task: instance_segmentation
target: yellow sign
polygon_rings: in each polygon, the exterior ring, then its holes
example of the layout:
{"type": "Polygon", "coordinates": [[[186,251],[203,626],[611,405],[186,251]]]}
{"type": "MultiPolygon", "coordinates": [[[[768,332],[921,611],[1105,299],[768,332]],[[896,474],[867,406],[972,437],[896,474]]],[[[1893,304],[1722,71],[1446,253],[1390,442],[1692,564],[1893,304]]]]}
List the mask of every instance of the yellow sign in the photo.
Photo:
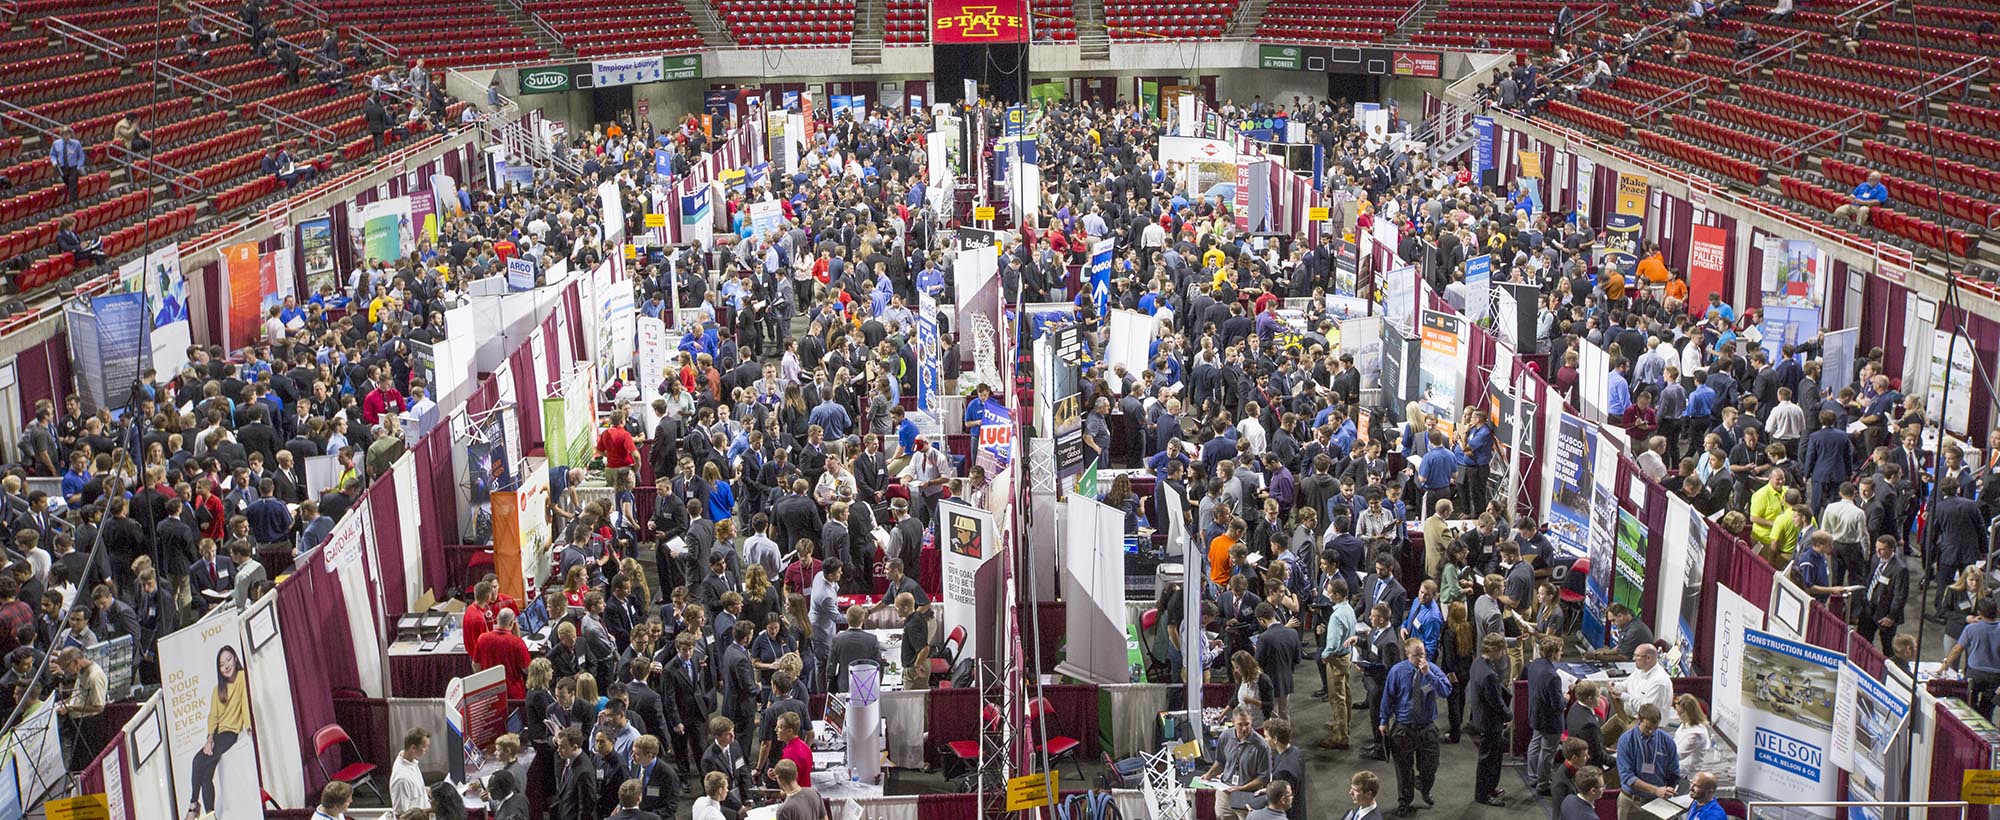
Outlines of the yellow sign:
{"type": "Polygon", "coordinates": [[[623,246],[624,252],[624,257],[629,260],[637,258],[637,250],[635,245],[631,244],[626,244],[623,246]]]}
{"type": "Polygon", "coordinates": [[[1524,178],[1535,179],[1542,178],[1541,158],[1538,151],[1523,150],[1518,152],[1519,176],[1524,178]]]}
{"type": "Polygon", "coordinates": [[[644,226],[647,228],[663,228],[666,224],[665,213],[647,213],[644,217],[644,226]]]}
{"type": "Polygon", "coordinates": [[[1330,219],[1330,207],[1322,206],[1309,208],[1309,221],[1318,222],[1323,222],[1330,219]]]}
{"type": "Polygon", "coordinates": [[[44,810],[47,820],[107,820],[109,815],[106,794],[99,793],[70,798],[47,801],[44,805],[44,810]]]}
{"type": "Polygon", "coordinates": [[[1006,811],[1011,812],[1053,805],[1058,790],[1059,772],[1052,771],[1044,773],[1010,778],[1007,785],[1006,802],[1006,811]]]}
{"type": "Polygon", "coordinates": [[[1644,217],[1647,211],[1649,192],[1649,178],[1644,175],[1620,172],[1618,179],[1618,190],[1614,214],[1644,217]]]}
{"type": "Polygon", "coordinates": [[[992,206],[979,206],[974,208],[974,217],[976,221],[984,221],[988,222],[993,221],[996,217],[996,208],[992,206]]]}
{"type": "Polygon", "coordinates": [[[2000,805],[2000,771],[1990,770],[1968,770],[1964,772],[1960,799],[1975,805],[2000,805]]]}

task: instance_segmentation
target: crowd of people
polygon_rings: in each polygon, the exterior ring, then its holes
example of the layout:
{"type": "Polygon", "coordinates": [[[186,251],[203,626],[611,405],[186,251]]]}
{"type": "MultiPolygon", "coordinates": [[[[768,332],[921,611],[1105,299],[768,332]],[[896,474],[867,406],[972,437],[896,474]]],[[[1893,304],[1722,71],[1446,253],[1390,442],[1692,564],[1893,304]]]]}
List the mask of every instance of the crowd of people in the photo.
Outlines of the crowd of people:
{"type": "MultiPolygon", "coordinates": [[[[1441,747],[1473,734],[1479,749],[1475,800],[1497,806],[1515,679],[1528,680],[1529,781],[1562,818],[1615,784],[1624,818],[1639,796],[1691,788],[1701,806],[1714,806],[1703,705],[1675,698],[1652,633],[1622,605],[1607,610],[1609,643],[1587,657],[1636,667],[1617,683],[1566,683],[1555,665],[1583,653],[1580,581],[1538,521],[1499,491],[1507,469],[1494,423],[1482,410],[1364,404],[1363,363],[1333,345],[1334,249],[1295,237],[1239,235],[1228,202],[1196,189],[1186,169],[1154,159],[1164,120],[1127,104],[1041,106],[1041,215],[1004,244],[999,274],[1009,299],[1058,302],[1095,241],[1116,241],[1111,304],[1161,318],[1144,373],[1087,364],[1081,378],[1085,457],[1116,476],[1100,495],[1141,539],[1180,515],[1207,564],[1190,568],[1201,610],[1189,614],[1175,588],[1161,596],[1149,678],[1173,681],[1187,651],[1236,686],[1213,776],[1296,819],[1308,803],[1293,693],[1316,672],[1332,717],[1313,746],[1394,761],[1398,816],[1430,804],[1441,747]],[[1318,341],[1275,320],[1283,299],[1304,297],[1318,341]]],[[[899,625],[905,687],[929,686],[942,649],[930,595],[913,576],[956,478],[978,499],[987,477],[918,430],[901,400],[917,391],[913,309],[925,295],[953,302],[949,221],[926,211],[928,112],[874,107],[861,116],[821,120],[797,167],[727,195],[716,210],[727,232],[712,252],[671,247],[634,269],[639,312],[659,316],[673,303],[699,312],[665,373],[629,373],[606,392],[615,405],[594,444],[616,496],[582,504],[583,469],[562,471],[550,503],[559,555],[550,587],[515,602],[490,575],[471,589],[461,634],[474,665],[504,668],[523,726],[498,744],[504,769],[481,784],[491,815],[510,819],[543,805],[559,820],[671,817],[685,799],[700,820],[777,800],[782,818],[824,816],[810,777],[808,697],[843,690],[849,667],[882,651],[864,625],[899,625]],[[549,615],[548,649],[535,658],[523,642],[526,606],[549,615]],[[758,232],[748,204],[769,197],[783,206],[781,227],[758,232]],[[640,461],[656,479],[650,517],[639,514],[640,461]],[[635,399],[647,381],[663,395],[647,407],[635,399]]],[[[589,271],[606,251],[596,182],[618,180],[633,235],[658,168],[684,175],[710,144],[691,116],[663,129],[625,119],[572,138],[573,173],[540,173],[527,185],[465,185],[439,236],[398,261],[360,259],[347,276],[276,309],[258,342],[236,351],[196,346],[179,372],[143,375],[118,413],[44,404],[22,430],[0,502],[10,572],[0,577],[0,633],[7,706],[60,694],[86,762],[101,742],[102,675],[77,650],[118,634],[136,638],[142,682],[158,683],[157,640],[217,601],[255,599],[292,556],[314,548],[403,449],[403,416],[436,406],[407,343],[439,338],[458,293],[517,258],[589,271]],[[325,453],[339,456],[333,487],[309,498],[301,464],[325,453]],[[28,476],[62,478],[61,496],[25,490],[28,476]]],[[[1758,318],[1712,294],[1693,312],[1685,280],[1648,248],[1636,274],[1593,262],[1594,230],[1512,191],[1482,190],[1464,163],[1433,163],[1384,131],[1358,128],[1346,102],[1257,100],[1219,115],[1289,118],[1328,151],[1326,193],[1355,232],[1390,219],[1405,239],[1397,251],[1439,294],[1462,295],[1464,259],[1489,252],[1496,280],[1537,283],[1551,386],[1574,403],[1579,339],[1611,350],[1612,416],[1650,472],[1819,596],[1845,596],[1861,631],[1909,663],[1917,649],[1898,634],[1917,570],[1935,580],[1928,615],[1943,619],[1985,709],[2000,678],[2000,633],[1984,562],[2000,484],[1991,455],[1947,442],[1931,461],[1921,397],[1905,397],[1878,349],[1851,373],[1825,373],[1818,343],[1762,345],[1758,318]]],[[[418,730],[404,737],[388,790],[399,817],[452,813],[418,767],[432,738],[418,730]]],[[[986,397],[1016,388],[962,378],[965,350],[945,328],[947,388],[986,397]]],[[[1102,351],[1105,321],[1081,293],[1070,320],[1102,351]]],[[[1372,808],[1382,785],[1364,772],[1349,797],[1372,808]]],[[[353,794],[330,784],[320,805],[337,817],[353,794]]]]}

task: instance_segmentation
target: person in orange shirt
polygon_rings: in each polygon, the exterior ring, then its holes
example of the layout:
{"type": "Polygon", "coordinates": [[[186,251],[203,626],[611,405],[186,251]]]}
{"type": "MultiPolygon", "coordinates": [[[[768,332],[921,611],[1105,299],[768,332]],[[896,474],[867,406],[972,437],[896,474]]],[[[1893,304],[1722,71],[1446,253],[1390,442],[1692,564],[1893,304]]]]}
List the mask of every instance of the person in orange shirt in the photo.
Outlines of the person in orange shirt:
{"type": "Polygon", "coordinates": [[[1228,521],[1227,530],[1210,541],[1208,556],[1209,579],[1218,586],[1227,587],[1232,573],[1231,550],[1243,537],[1245,530],[1243,522],[1239,519],[1228,521]]]}
{"type": "Polygon", "coordinates": [[[1655,286],[1662,285],[1673,279],[1673,275],[1664,264],[1663,255],[1660,249],[1655,247],[1652,252],[1638,263],[1637,274],[1646,284],[1655,286]]]}

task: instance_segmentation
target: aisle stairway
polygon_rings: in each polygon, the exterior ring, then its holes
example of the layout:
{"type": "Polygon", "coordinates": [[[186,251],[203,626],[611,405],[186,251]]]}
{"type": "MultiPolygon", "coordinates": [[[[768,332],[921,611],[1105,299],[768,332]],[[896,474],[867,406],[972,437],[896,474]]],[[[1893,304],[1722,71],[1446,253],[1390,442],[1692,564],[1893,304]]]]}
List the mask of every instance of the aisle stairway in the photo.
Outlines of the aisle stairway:
{"type": "Polygon", "coordinates": [[[1076,37],[1080,50],[1080,56],[1085,60],[1108,61],[1110,57],[1109,50],[1109,38],[1105,29],[1104,0],[1076,0],[1074,7],[1076,23],[1076,37]]]}

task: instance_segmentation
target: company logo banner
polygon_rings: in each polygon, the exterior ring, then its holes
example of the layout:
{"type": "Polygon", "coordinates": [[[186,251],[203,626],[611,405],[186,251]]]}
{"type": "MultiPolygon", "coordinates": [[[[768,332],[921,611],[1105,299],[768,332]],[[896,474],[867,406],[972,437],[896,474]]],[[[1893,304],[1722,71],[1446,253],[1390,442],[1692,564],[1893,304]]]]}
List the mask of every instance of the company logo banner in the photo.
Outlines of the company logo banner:
{"type": "Polygon", "coordinates": [[[932,34],[934,42],[948,44],[1023,43],[1028,41],[1028,14],[1024,0],[933,0],[932,34]]]}

